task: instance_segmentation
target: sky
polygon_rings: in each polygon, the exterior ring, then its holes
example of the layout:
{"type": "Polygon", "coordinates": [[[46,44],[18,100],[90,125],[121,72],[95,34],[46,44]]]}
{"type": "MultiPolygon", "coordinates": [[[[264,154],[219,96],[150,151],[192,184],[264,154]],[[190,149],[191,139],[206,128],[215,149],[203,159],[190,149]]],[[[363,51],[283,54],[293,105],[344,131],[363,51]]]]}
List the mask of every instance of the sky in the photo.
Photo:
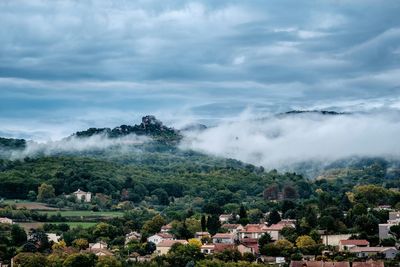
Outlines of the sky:
{"type": "Polygon", "coordinates": [[[136,124],[142,115],[153,114],[167,123],[178,126],[193,120],[215,125],[250,113],[259,114],[279,113],[293,109],[323,109],[358,112],[397,112],[400,108],[400,2],[396,0],[336,0],[300,1],[296,0],[242,1],[159,1],[145,0],[141,1],[111,0],[76,1],[2,0],[0,7],[0,136],[24,137],[39,140],[57,140],[75,131],[92,127],[112,127],[122,124],[136,124]]]}

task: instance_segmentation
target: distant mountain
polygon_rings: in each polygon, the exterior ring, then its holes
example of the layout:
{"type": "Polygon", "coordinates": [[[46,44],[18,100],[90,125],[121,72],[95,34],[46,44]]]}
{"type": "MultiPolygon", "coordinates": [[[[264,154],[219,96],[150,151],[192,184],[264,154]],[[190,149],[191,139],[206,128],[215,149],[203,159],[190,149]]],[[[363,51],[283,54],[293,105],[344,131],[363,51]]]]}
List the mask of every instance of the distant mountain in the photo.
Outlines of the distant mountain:
{"type": "Polygon", "coordinates": [[[278,114],[279,115],[285,115],[302,114],[313,114],[330,115],[347,115],[351,113],[345,112],[341,112],[322,110],[293,110],[291,111],[290,111],[278,114]]]}
{"type": "Polygon", "coordinates": [[[116,138],[125,136],[130,134],[134,134],[140,136],[147,136],[152,137],[155,141],[166,142],[168,143],[173,142],[177,142],[182,139],[182,136],[178,130],[163,125],[161,121],[157,120],[155,116],[148,115],[143,117],[142,118],[142,122],[138,125],[131,126],[129,125],[122,125],[113,129],[109,128],[90,128],[84,131],[79,131],[72,135],[79,138],[84,138],[100,134],[104,135],[110,138],[116,138]]]}
{"type": "Polygon", "coordinates": [[[24,149],[26,146],[26,140],[22,139],[6,138],[0,137],[0,149],[24,149]]]}
{"type": "Polygon", "coordinates": [[[207,129],[208,127],[206,125],[198,123],[195,123],[187,125],[186,126],[180,129],[180,131],[202,131],[207,129]]]}

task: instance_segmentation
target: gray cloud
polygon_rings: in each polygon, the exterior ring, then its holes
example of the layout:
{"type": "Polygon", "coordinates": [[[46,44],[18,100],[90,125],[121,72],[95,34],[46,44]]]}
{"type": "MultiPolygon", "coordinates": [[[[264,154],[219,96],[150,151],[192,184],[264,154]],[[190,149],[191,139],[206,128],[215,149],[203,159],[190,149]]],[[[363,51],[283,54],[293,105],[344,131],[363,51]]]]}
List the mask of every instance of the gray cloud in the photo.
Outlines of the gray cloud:
{"type": "Polygon", "coordinates": [[[327,102],[335,102],[337,107],[357,102],[358,107],[366,108],[363,103],[379,102],[393,109],[399,107],[389,99],[399,97],[400,80],[400,3],[395,0],[384,1],[370,0],[341,1],[333,0],[298,2],[293,0],[253,1],[89,1],[9,0],[0,2],[0,105],[1,131],[11,135],[31,136],[40,139],[59,138],[68,130],[76,130],[90,126],[112,126],[135,121],[146,113],[160,114],[162,119],[172,121],[187,114],[196,119],[212,121],[239,114],[248,107],[264,112],[278,112],[297,107],[320,106],[327,102]]]}

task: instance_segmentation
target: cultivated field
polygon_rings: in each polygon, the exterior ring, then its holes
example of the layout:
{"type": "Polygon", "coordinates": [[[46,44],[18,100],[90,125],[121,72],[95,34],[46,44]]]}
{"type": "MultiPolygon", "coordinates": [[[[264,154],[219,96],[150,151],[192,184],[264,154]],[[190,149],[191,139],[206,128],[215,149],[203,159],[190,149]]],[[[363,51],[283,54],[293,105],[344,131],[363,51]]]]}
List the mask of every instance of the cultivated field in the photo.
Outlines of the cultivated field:
{"type": "Polygon", "coordinates": [[[43,203],[27,201],[23,200],[5,200],[4,203],[6,204],[15,205],[18,209],[23,208],[25,208],[31,210],[57,210],[59,209],[47,206],[47,204],[43,203]]]}
{"type": "MultiPolygon", "coordinates": [[[[80,226],[83,228],[88,228],[92,226],[96,225],[96,222],[45,222],[48,224],[59,224],[64,223],[69,225],[72,229],[77,227],[80,226]]],[[[22,227],[23,227],[28,233],[31,228],[36,229],[42,226],[43,226],[44,223],[42,222],[29,222],[25,223],[17,223],[22,227]]]]}
{"type": "Polygon", "coordinates": [[[64,217],[100,217],[104,218],[121,217],[123,216],[123,212],[115,211],[101,211],[97,212],[84,210],[83,211],[75,210],[68,210],[60,211],[56,210],[53,210],[49,211],[42,211],[39,213],[45,214],[49,215],[48,216],[60,214],[64,217]]]}

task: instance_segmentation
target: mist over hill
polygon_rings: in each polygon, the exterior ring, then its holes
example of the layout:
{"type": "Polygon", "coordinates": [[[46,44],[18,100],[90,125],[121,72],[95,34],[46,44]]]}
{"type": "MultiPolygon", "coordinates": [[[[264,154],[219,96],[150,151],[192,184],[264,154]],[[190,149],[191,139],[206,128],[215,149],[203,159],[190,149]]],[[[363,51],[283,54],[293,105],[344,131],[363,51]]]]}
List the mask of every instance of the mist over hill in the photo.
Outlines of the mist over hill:
{"type": "Polygon", "coordinates": [[[396,140],[400,133],[400,122],[396,114],[377,113],[373,114],[339,112],[320,110],[294,110],[283,113],[266,115],[262,114],[244,113],[238,118],[211,126],[199,124],[191,124],[184,126],[179,130],[166,126],[153,116],[144,116],[140,124],[132,125],[123,125],[112,128],[92,128],[74,133],[61,140],[42,143],[20,139],[1,139],[0,150],[3,156],[13,159],[57,155],[82,155],[92,157],[99,157],[116,160],[120,157],[141,158],[145,153],[163,152],[163,156],[172,158],[178,154],[189,151],[218,158],[230,158],[267,169],[276,169],[282,171],[294,171],[312,178],[317,177],[332,169],[341,169],[359,165],[367,159],[384,160],[385,166],[397,169],[399,165],[400,145],[396,140]]]}

